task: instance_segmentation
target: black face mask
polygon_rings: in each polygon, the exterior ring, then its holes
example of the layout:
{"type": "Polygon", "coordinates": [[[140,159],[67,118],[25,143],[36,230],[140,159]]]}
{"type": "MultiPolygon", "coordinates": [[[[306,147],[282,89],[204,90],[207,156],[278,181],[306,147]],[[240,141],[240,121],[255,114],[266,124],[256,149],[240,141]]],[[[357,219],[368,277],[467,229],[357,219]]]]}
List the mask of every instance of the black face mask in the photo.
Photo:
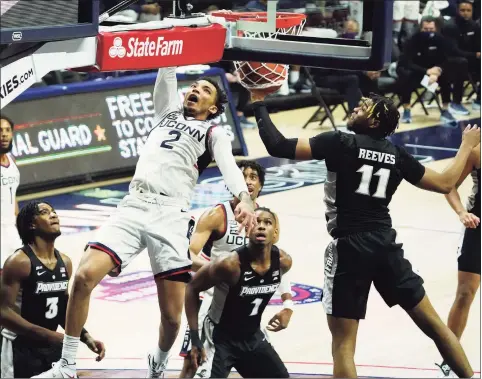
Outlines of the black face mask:
{"type": "Polygon", "coordinates": [[[433,38],[435,36],[435,32],[430,32],[420,31],[419,34],[421,39],[425,40],[429,40],[433,38]]]}
{"type": "Polygon", "coordinates": [[[460,15],[458,13],[455,18],[456,24],[460,26],[460,27],[464,27],[469,25],[470,24],[470,20],[467,20],[460,15]]]}

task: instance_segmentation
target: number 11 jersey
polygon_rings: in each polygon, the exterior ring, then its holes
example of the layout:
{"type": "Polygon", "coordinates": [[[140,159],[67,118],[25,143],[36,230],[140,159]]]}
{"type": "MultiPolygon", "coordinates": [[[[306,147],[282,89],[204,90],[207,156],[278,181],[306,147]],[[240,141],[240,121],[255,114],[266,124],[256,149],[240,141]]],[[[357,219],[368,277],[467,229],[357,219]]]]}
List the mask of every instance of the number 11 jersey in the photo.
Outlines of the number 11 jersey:
{"type": "Polygon", "coordinates": [[[382,228],[391,228],[392,224],[388,206],[399,184],[404,179],[413,184],[418,184],[425,172],[424,166],[402,148],[393,144],[386,138],[376,139],[367,135],[336,132],[327,132],[311,138],[310,142],[313,158],[325,160],[328,172],[326,181],[324,185],[326,212],[326,217],[328,232],[335,238],[354,233],[376,230],[382,228]]]}

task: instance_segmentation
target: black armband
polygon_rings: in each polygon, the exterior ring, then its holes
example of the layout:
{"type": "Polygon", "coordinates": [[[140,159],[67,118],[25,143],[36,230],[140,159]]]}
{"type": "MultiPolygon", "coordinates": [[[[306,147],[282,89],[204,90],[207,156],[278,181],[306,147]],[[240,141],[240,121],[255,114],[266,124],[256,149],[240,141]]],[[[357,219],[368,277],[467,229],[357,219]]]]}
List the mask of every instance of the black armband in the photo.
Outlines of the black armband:
{"type": "Polygon", "coordinates": [[[286,139],[276,127],[271,120],[264,102],[254,102],[253,107],[255,116],[259,130],[259,134],[269,154],[275,157],[291,159],[295,159],[296,147],[298,139],[286,139]]]}
{"type": "Polygon", "coordinates": [[[80,341],[84,343],[85,343],[86,339],[85,340],[85,335],[89,333],[88,332],[85,328],[82,328],[82,330],[80,334],[80,341]]]}
{"type": "Polygon", "coordinates": [[[200,339],[198,330],[190,330],[190,334],[191,342],[192,346],[195,347],[200,350],[203,349],[203,345],[201,339],[200,339]]]}

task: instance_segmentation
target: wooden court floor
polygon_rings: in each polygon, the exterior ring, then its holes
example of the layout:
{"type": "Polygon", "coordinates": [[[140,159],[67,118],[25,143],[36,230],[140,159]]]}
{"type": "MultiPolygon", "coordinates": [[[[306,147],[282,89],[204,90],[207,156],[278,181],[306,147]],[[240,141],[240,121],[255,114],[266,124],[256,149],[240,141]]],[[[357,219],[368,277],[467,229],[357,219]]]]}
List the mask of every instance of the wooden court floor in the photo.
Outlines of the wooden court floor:
{"type": "MultiPolygon", "coordinates": [[[[288,329],[271,335],[271,340],[293,377],[329,377],[332,371],[331,345],[330,336],[322,306],[316,299],[317,290],[323,287],[323,253],[330,240],[324,220],[323,183],[262,196],[259,203],[276,211],[280,217],[281,235],[279,246],[293,256],[292,281],[305,289],[305,297],[312,300],[297,305],[288,329]]],[[[154,288],[141,280],[131,282],[127,279],[98,287],[94,293],[86,327],[94,337],[104,341],[108,350],[104,362],[96,363],[92,353],[82,346],[79,355],[79,374],[86,377],[141,377],[145,376],[146,354],[156,343],[160,317],[154,288]],[[146,296],[127,301],[111,301],[129,285],[138,285],[146,296]]],[[[422,191],[404,182],[394,196],[390,208],[394,226],[404,247],[406,255],[425,280],[425,289],[437,312],[445,321],[455,295],[457,270],[457,248],[461,234],[462,226],[442,195],[422,191]]],[[[441,359],[433,343],[419,331],[408,316],[398,307],[388,308],[372,287],[366,319],[360,322],[356,358],[358,375],[368,377],[438,377],[435,362],[440,363],[441,359]]],[[[462,342],[472,366],[480,378],[481,347],[480,290],[473,305],[462,342]]],[[[304,131],[299,126],[310,114],[310,109],[273,114],[273,119],[286,136],[312,136],[324,130],[313,124],[304,131]]],[[[58,241],[58,248],[72,257],[75,269],[80,259],[83,248],[94,232],[62,235],[58,241]]],[[[184,317],[181,331],[173,348],[166,377],[176,377],[182,364],[178,354],[186,322],[184,317]]],[[[267,156],[256,130],[247,130],[244,134],[252,158],[267,156]]],[[[148,275],[149,261],[144,253],[134,261],[125,272],[126,277],[148,275]]],[[[414,111],[414,123],[400,130],[411,130],[439,123],[435,112],[425,121],[414,111]]],[[[262,319],[265,324],[280,306],[268,306],[262,319]]],[[[442,170],[449,160],[441,160],[428,163],[429,167],[442,170]]],[[[467,180],[460,189],[464,198],[470,190],[471,184],[467,180]]],[[[192,212],[197,215],[203,210],[192,212]]]]}

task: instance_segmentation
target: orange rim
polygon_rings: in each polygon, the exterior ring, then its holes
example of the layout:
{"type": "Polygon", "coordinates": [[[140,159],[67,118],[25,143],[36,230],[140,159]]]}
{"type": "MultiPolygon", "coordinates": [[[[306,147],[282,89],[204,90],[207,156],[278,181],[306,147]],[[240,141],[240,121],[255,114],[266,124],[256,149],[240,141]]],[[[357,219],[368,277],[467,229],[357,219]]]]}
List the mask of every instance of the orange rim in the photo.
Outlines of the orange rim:
{"type": "MultiPolygon", "coordinates": [[[[267,12],[228,12],[218,11],[212,13],[212,16],[225,18],[228,21],[235,22],[233,21],[243,20],[259,22],[267,22],[267,12]]],[[[276,28],[288,28],[300,25],[306,20],[306,15],[297,13],[277,12],[276,15],[276,28]]]]}

